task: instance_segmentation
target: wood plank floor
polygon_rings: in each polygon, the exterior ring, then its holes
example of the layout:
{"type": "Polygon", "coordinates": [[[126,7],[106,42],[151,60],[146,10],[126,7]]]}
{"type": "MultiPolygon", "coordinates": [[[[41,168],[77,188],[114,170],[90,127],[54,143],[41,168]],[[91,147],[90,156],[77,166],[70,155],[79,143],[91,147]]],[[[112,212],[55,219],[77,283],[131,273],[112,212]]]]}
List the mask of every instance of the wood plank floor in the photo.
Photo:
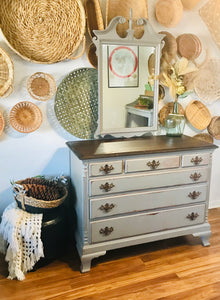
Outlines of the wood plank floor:
{"type": "Polygon", "coordinates": [[[79,270],[80,263],[77,255],[74,250],[68,251],[68,253],[60,259],[38,269],[34,272],[29,272],[24,281],[11,280],[7,279],[7,264],[4,260],[4,256],[0,255],[0,300],[25,300],[64,299],[72,300],[76,299],[85,300],[102,300],[107,299],[116,300],[146,300],[160,299],[166,300],[211,299],[220,300],[220,208],[209,210],[209,219],[212,229],[211,246],[207,247],[202,246],[199,238],[194,238],[191,236],[182,237],[109,251],[106,255],[93,260],[91,272],[81,274],[79,270]]]}

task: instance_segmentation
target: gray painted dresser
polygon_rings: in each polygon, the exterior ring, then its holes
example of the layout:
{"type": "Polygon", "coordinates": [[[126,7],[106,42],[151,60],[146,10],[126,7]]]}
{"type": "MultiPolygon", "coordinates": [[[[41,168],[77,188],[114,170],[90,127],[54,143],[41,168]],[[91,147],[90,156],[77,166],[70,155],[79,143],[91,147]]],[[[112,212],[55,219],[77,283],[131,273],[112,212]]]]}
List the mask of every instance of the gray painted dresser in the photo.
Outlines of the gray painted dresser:
{"type": "Polygon", "coordinates": [[[152,136],[150,137],[138,137],[123,139],[105,139],[86,141],[67,142],[70,152],[71,180],[76,193],[76,200],[75,207],[77,218],[77,225],[75,237],[77,249],[81,260],[81,271],[86,272],[90,270],[92,259],[105,254],[107,250],[179,236],[191,234],[195,236],[200,236],[204,246],[209,245],[209,239],[211,231],[208,221],[208,208],[212,153],[217,146],[186,136],[172,138],[165,136],[152,136]]]}

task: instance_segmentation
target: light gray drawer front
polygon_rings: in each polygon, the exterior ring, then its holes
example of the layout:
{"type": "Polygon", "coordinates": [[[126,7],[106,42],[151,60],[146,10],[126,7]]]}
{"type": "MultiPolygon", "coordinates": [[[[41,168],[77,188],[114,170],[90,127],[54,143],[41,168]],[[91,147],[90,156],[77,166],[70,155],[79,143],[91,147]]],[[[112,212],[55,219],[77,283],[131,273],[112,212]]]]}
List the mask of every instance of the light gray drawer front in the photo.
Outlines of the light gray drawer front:
{"type": "Polygon", "coordinates": [[[91,242],[94,243],[99,242],[126,237],[150,233],[153,232],[175,228],[194,225],[203,223],[205,219],[205,204],[187,207],[183,207],[174,209],[155,211],[150,212],[152,213],[145,213],[121,217],[116,218],[112,218],[102,221],[95,221],[90,223],[91,229],[91,242]]]}
{"type": "Polygon", "coordinates": [[[210,161],[210,153],[196,153],[194,154],[183,155],[182,158],[182,165],[183,167],[196,166],[208,165],[210,161]]]}
{"type": "Polygon", "coordinates": [[[125,164],[125,172],[129,173],[131,172],[148,171],[164,169],[175,168],[179,167],[180,163],[180,157],[178,156],[169,156],[165,157],[150,157],[143,159],[135,159],[127,160],[125,164]]]}
{"type": "Polygon", "coordinates": [[[106,161],[94,163],[90,163],[89,168],[89,176],[100,176],[112,174],[121,174],[122,172],[122,162],[121,160],[119,161],[106,161]]]}
{"type": "Polygon", "coordinates": [[[163,189],[158,189],[155,191],[143,192],[139,192],[112,196],[108,197],[94,198],[90,200],[90,219],[101,218],[105,218],[105,217],[119,214],[135,212],[140,212],[146,210],[180,205],[185,204],[193,204],[191,203],[206,201],[207,197],[207,184],[199,184],[197,185],[190,185],[182,187],[171,188],[163,189]]]}
{"type": "Polygon", "coordinates": [[[155,172],[151,173],[137,174],[122,176],[107,177],[104,179],[94,179],[89,181],[89,195],[91,196],[116,193],[121,192],[133,191],[138,190],[149,189],[159,187],[165,187],[179,185],[194,183],[204,182],[208,180],[208,169],[204,167],[188,169],[180,169],[173,171],[167,171],[155,172]]]}

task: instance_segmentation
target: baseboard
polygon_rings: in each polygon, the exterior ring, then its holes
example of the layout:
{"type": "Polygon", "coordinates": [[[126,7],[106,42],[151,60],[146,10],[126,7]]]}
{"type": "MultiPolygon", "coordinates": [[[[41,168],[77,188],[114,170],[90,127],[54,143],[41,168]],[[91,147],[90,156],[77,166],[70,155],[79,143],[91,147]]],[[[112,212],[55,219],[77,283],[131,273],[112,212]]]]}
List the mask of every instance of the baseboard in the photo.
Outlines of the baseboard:
{"type": "Polygon", "coordinates": [[[209,209],[216,208],[218,208],[219,207],[220,209],[220,200],[218,201],[216,201],[209,203],[209,209]]]}

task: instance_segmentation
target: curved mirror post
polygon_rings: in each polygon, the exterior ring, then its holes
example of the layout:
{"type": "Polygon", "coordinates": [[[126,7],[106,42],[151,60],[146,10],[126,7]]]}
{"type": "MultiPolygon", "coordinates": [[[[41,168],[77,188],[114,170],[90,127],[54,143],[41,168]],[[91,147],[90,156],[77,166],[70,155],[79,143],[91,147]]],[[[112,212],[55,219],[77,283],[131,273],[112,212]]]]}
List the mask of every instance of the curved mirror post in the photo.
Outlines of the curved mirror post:
{"type": "Polygon", "coordinates": [[[121,39],[117,34],[116,30],[117,24],[126,21],[121,17],[117,17],[112,20],[107,28],[102,31],[94,31],[96,36],[93,40],[97,48],[98,62],[99,86],[99,112],[98,129],[96,133],[96,137],[103,136],[109,134],[116,137],[122,136],[127,137],[144,134],[157,129],[158,84],[157,76],[159,73],[161,42],[164,36],[160,34],[154,33],[151,27],[146,19],[139,19],[140,24],[144,25],[144,34],[140,39],[136,39],[133,34],[131,27],[127,30],[127,36],[121,39]],[[154,71],[153,75],[149,73],[148,64],[149,59],[153,54],[155,58],[154,71]]]}

